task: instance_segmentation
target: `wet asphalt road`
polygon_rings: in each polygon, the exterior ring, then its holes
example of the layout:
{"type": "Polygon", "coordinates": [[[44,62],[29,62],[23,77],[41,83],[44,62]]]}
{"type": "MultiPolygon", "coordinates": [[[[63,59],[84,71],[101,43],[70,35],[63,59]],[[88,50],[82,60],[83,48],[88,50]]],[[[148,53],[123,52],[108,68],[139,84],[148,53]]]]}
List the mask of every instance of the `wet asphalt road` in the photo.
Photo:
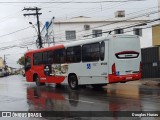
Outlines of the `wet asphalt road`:
{"type": "MultiPolygon", "coordinates": [[[[89,86],[85,88],[81,88],[77,91],[70,90],[67,86],[62,86],[59,88],[55,87],[54,84],[46,85],[47,86],[36,87],[35,83],[27,83],[24,76],[19,75],[11,76],[0,78],[0,111],[116,111],[160,111],[160,87],[156,86],[146,86],[141,84],[141,81],[137,81],[125,83],[111,84],[106,86],[101,90],[96,90],[89,86]]],[[[39,119],[57,119],[61,120],[72,119],[81,119],[90,120],[94,119],[98,120],[102,119],[106,120],[107,119],[111,119],[115,120],[122,119],[122,120],[127,119],[139,120],[142,119],[147,120],[145,119],[152,120],[160,120],[160,118],[156,117],[147,117],[143,118],[135,117],[123,118],[125,117],[119,117],[115,117],[109,118],[100,117],[94,118],[96,117],[70,118],[63,118],[65,117],[59,118],[24,118],[28,120],[32,119],[36,120],[39,119]]],[[[10,118],[16,120],[21,118],[10,118]]]]}

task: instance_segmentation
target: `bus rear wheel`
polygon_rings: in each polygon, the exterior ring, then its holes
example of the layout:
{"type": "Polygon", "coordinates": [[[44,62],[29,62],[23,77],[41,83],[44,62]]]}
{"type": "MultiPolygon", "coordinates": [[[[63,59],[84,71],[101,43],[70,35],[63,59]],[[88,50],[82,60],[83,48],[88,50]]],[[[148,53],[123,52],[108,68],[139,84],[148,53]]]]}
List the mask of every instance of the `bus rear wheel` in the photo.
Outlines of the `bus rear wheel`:
{"type": "Polygon", "coordinates": [[[70,75],[68,81],[69,87],[73,90],[77,90],[78,88],[78,83],[77,76],[75,75],[70,75]]]}

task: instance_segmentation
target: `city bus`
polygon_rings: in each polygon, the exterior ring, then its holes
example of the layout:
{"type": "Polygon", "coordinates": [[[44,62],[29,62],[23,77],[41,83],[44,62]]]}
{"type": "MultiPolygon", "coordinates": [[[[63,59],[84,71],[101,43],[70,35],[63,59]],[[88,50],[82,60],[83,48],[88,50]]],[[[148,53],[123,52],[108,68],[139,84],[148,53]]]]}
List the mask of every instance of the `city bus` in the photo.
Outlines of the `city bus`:
{"type": "Polygon", "coordinates": [[[140,40],[138,36],[134,35],[112,35],[108,36],[105,36],[89,39],[82,40],[56,45],[50,47],[44,48],[28,51],[25,55],[25,70],[26,80],[29,82],[35,82],[37,86],[43,85],[46,83],[55,83],[56,85],[67,84],[71,89],[75,90],[81,85],[91,85],[94,87],[100,87],[107,84],[116,83],[120,82],[123,83],[130,81],[137,80],[141,79],[141,57],[140,40]]]}

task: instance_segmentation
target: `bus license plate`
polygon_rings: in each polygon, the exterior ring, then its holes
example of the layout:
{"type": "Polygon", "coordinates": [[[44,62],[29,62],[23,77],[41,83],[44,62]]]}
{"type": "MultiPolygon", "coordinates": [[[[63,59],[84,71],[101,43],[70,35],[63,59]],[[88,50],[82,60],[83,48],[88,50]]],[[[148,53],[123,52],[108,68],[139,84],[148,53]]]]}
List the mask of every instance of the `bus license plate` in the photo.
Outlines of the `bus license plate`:
{"type": "Polygon", "coordinates": [[[133,78],[131,77],[126,77],[126,80],[131,80],[133,78]]]}

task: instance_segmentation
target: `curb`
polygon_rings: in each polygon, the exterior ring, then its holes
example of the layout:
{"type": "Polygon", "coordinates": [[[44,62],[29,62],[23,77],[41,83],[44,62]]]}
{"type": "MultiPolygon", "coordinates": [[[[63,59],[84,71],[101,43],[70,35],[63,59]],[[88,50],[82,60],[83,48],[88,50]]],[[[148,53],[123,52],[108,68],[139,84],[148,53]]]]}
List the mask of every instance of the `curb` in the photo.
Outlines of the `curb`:
{"type": "Polygon", "coordinates": [[[160,82],[158,81],[159,82],[155,81],[146,81],[142,82],[143,85],[150,86],[160,86],[160,82]]]}

